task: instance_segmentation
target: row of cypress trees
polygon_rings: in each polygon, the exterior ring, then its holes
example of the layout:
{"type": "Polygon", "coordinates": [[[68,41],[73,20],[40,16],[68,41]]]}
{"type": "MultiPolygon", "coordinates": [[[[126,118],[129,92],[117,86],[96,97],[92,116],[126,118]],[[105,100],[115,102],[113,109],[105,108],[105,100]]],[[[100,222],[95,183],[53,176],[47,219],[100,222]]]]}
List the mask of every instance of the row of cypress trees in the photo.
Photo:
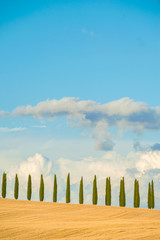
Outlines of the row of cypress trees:
{"type": "MultiPolygon", "coordinates": [[[[125,185],[124,180],[124,176],[120,181],[119,203],[119,206],[124,207],[126,206],[125,185]]],[[[106,177],[105,198],[105,205],[111,206],[111,184],[110,177],[106,177]]],[[[148,207],[149,209],[154,208],[154,184],[152,179],[151,184],[149,181],[148,188],[148,207]]],[[[140,203],[139,183],[137,179],[135,179],[134,184],[134,207],[139,209],[140,203]]],[[[98,201],[98,197],[97,182],[96,175],[94,175],[93,185],[92,198],[92,202],[95,206],[96,205],[98,201]]],[[[39,197],[40,201],[44,201],[44,183],[43,176],[41,173],[40,184],[39,193],[39,197]]],[[[31,201],[32,191],[32,184],[31,177],[30,173],[28,177],[27,190],[27,199],[31,201]]],[[[81,177],[79,187],[79,204],[83,204],[84,200],[83,187],[83,177],[81,177]]],[[[67,176],[66,193],[66,203],[70,203],[70,176],[69,172],[67,176]]],[[[2,182],[2,197],[4,198],[6,197],[6,193],[7,179],[6,173],[3,173],[2,182]]],[[[19,190],[19,182],[17,173],[15,177],[14,194],[14,198],[18,200],[19,190]]],[[[53,202],[57,202],[57,181],[56,174],[54,175],[53,196],[53,202]]]]}

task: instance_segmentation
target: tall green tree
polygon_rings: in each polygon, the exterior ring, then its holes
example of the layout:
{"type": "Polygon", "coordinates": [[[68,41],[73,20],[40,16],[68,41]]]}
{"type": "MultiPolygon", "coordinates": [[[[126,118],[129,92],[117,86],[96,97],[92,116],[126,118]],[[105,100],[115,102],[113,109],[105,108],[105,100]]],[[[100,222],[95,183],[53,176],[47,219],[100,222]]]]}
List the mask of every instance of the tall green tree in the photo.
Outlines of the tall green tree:
{"type": "Polygon", "coordinates": [[[139,183],[137,179],[135,179],[134,184],[134,206],[135,208],[139,208],[140,204],[140,200],[139,187],[139,183]]]}
{"type": "Polygon", "coordinates": [[[27,191],[27,199],[30,200],[31,200],[32,190],[32,185],[31,176],[29,173],[28,178],[27,191]]]}
{"type": "Polygon", "coordinates": [[[119,201],[119,205],[124,207],[126,204],[125,193],[125,189],[124,176],[120,181],[120,186],[119,201]]]}
{"type": "Polygon", "coordinates": [[[6,196],[6,192],[7,180],[7,176],[5,172],[3,173],[2,182],[2,197],[5,198],[6,196]]]}
{"type": "Polygon", "coordinates": [[[109,185],[108,181],[108,177],[106,178],[106,182],[105,195],[105,205],[109,205],[108,202],[108,185],[109,185]]]}
{"type": "Polygon", "coordinates": [[[120,181],[120,186],[119,199],[119,206],[122,206],[122,178],[120,181]]]}
{"type": "Polygon", "coordinates": [[[70,173],[68,173],[67,178],[66,192],[66,203],[70,203],[70,173]]]}
{"type": "Polygon", "coordinates": [[[150,181],[148,184],[148,208],[151,209],[151,190],[150,181]]]}
{"type": "Polygon", "coordinates": [[[137,206],[139,209],[140,205],[140,198],[139,185],[139,181],[137,181],[137,196],[138,194],[137,201],[137,206]]]}
{"type": "Polygon", "coordinates": [[[137,191],[137,180],[135,178],[134,185],[134,208],[138,207],[137,206],[136,198],[137,196],[136,197],[137,191]]]}
{"type": "Polygon", "coordinates": [[[81,177],[79,188],[79,204],[83,204],[83,177],[81,177]]]}
{"type": "Polygon", "coordinates": [[[39,195],[40,201],[43,201],[44,199],[44,184],[43,175],[41,174],[40,184],[39,195]]]}
{"type": "Polygon", "coordinates": [[[125,207],[126,205],[126,200],[125,187],[124,176],[123,179],[123,201],[125,207]]]}
{"type": "Polygon", "coordinates": [[[108,178],[107,176],[106,181],[106,187],[105,200],[105,204],[110,206],[111,204],[111,188],[110,177],[108,178]]]}
{"type": "Polygon", "coordinates": [[[53,193],[53,202],[57,202],[57,181],[56,174],[54,174],[54,180],[53,193]]]}
{"type": "Polygon", "coordinates": [[[111,185],[110,176],[109,179],[109,205],[111,205],[111,185]]]}
{"type": "Polygon", "coordinates": [[[93,189],[92,198],[92,202],[95,206],[97,204],[98,200],[98,194],[97,189],[97,185],[96,174],[94,177],[93,184],[93,189]]]}
{"type": "Polygon", "coordinates": [[[18,176],[16,173],[15,180],[14,193],[14,198],[17,199],[18,199],[19,189],[19,183],[18,176]]]}
{"type": "Polygon", "coordinates": [[[151,186],[151,208],[154,208],[154,184],[152,179],[151,186]]]}

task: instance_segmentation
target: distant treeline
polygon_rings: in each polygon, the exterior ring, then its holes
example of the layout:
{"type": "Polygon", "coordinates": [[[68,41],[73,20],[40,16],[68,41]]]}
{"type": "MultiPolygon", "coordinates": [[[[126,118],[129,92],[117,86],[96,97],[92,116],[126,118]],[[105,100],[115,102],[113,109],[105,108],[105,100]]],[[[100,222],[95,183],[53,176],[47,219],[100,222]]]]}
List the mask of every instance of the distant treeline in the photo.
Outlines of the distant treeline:
{"type": "MultiPolygon", "coordinates": [[[[148,196],[147,200],[148,206],[149,209],[154,208],[154,184],[153,179],[152,181],[148,183],[148,196]]],[[[126,200],[125,187],[124,176],[120,181],[119,202],[119,206],[124,207],[126,206],[126,200]]],[[[106,177],[105,194],[105,205],[111,206],[111,182],[110,177],[106,177]]],[[[139,187],[139,183],[137,179],[135,179],[134,184],[134,197],[133,195],[134,200],[133,205],[136,209],[140,207],[140,198],[139,187]]],[[[92,199],[92,204],[96,205],[98,202],[98,195],[97,182],[96,175],[95,175],[93,180],[92,199]]],[[[70,191],[70,174],[69,172],[67,176],[66,191],[66,203],[70,203],[71,196],[70,191]]],[[[79,204],[83,204],[84,202],[83,176],[82,178],[81,176],[79,187],[79,204]]],[[[32,191],[32,182],[30,173],[28,177],[27,188],[27,199],[31,201],[32,191]]],[[[40,179],[39,196],[39,200],[42,201],[44,200],[44,182],[42,173],[40,179]]],[[[2,197],[5,198],[6,196],[7,180],[7,176],[5,172],[3,173],[2,182],[2,197]]],[[[15,177],[14,190],[14,198],[18,200],[19,192],[19,181],[17,173],[15,177]]],[[[54,177],[53,188],[53,202],[57,202],[57,178],[55,173],[54,177]]]]}

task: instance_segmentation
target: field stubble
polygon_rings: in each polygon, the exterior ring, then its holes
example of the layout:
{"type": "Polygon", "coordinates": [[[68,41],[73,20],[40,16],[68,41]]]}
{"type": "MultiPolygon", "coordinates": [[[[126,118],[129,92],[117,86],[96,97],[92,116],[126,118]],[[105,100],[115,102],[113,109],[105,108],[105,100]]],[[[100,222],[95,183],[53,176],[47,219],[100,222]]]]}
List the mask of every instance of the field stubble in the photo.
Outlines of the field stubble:
{"type": "Polygon", "coordinates": [[[22,200],[0,199],[0,239],[4,239],[8,240],[11,239],[15,240],[36,239],[44,239],[48,240],[50,239],[81,240],[120,240],[127,239],[131,240],[135,239],[140,240],[155,240],[160,239],[160,211],[158,210],[129,208],[123,207],[116,207],[73,204],[55,203],[46,202],[26,201],[22,200]]]}

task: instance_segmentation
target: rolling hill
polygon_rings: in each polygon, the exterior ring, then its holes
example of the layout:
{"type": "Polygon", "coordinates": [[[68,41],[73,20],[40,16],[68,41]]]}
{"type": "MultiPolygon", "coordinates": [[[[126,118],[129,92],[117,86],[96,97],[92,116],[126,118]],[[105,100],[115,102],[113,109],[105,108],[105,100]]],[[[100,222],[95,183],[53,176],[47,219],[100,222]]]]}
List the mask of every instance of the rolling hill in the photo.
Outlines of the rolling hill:
{"type": "Polygon", "coordinates": [[[151,239],[155,240],[160,239],[160,210],[141,209],[101,206],[58,203],[44,202],[28,201],[22,200],[0,199],[0,239],[7,239],[5,240],[14,239],[21,240],[30,239],[28,240],[37,239],[48,239],[83,240],[117,240],[117,239],[121,240],[125,239],[129,240],[136,239],[142,240],[143,239],[147,240],[151,239]]]}

